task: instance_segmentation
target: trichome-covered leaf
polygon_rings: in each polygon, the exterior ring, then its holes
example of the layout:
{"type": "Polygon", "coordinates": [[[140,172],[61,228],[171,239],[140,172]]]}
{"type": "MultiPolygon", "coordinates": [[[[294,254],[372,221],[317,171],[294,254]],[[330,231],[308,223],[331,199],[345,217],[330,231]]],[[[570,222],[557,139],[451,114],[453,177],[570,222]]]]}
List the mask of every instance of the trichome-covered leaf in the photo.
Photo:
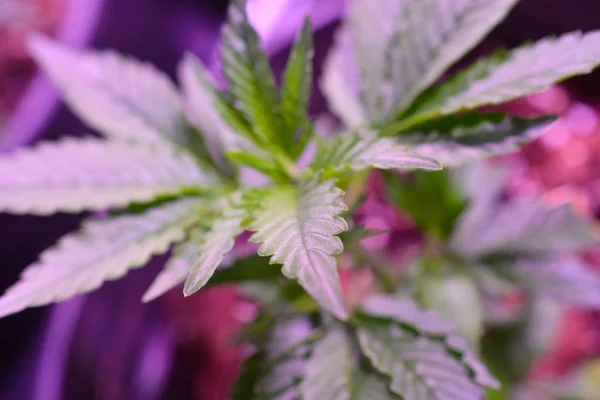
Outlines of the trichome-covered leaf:
{"type": "Polygon", "coordinates": [[[85,222],[81,230],[63,237],[58,244],[42,253],[39,260],[24,271],[19,282],[8,289],[0,299],[0,316],[5,316],[22,310],[28,307],[39,306],[67,299],[79,293],[86,293],[99,287],[104,281],[117,279],[121,277],[130,269],[143,266],[152,256],[167,251],[171,244],[181,240],[187,227],[195,221],[199,209],[204,203],[196,199],[183,199],[162,205],[140,214],[122,216],[106,219],[96,219],[85,222]]]}
{"type": "Polygon", "coordinates": [[[406,107],[424,90],[432,84],[453,64],[483,39],[507,14],[518,0],[412,0],[406,1],[384,0],[378,1],[354,0],[351,4],[348,18],[354,44],[363,75],[366,98],[371,110],[371,119],[380,120],[380,115],[372,111],[380,109],[385,113],[395,113],[406,107]]]}
{"type": "Polygon", "coordinates": [[[188,296],[201,289],[208,281],[223,260],[224,255],[232,249],[236,237],[243,232],[242,222],[249,216],[248,212],[241,203],[241,193],[237,192],[222,200],[216,211],[217,215],[210,225],[210,227],[201,239],[202,243],[200,247],[199,257],[193,266],[184,286],[184,294],[188,296]]]}
{"type": "Polygon", "coordinates": [[[120,140],[142,142],[155,142],[166,139],[179,142],[185,142],[185,120],[180,98],[175,86],[168,77],[147,63],[143,63],[110,51],[94,52],[82,52],[73,50],[41,36],[33,36],[30,42],[30,49],[34,58],[62,92],[65,100],[70,107],[82,120],[108,137],[120,140]]]}
{"type": "Polygon", "coordinates": [[[235,100],[232,104],[241,110],[251,123],[254,129],[257,139],[263,143],[279,143],[280,135],[281,120],[279,110],[279,104],[273,76],[266,53],[262,49],[258,35],[250,23],[245,8],[246,0],[236,0],[229,6],[228,21],[223,30],[222,35],[223,49],[222,54],[224,71],[229,81],[229,91],[235,100]]]}
{"type": "Polygon", "coordinates": [[[310,355],[306,363],[304,378],[300,386],[301,400],[351,400],[352,367],[353,363],[349,339],[343,329],[339,327],[333,327],[323,337],[314,344],[310,355]]]}
{"type": "Polygon", "coordinates": [[[342,252],[344,246],[337,235],[348,229],[347,223],[338,215],[347,209],[341,200],[343,192],[334,186],[334,181],[321,182],[316,178],[308,181],[301,181],[297,187],[275,187],[262,199],[260,209],[254,212],[249,229],[255,232],[249,241],[263,243],[258,251],[260,256],[271,256],[271,262],[283,264],[283,274],[289,278],[297,278],[300,284],[326,309],[341,319],[347,319],[336,262],[334,256],[342,252]]]}
{"type": "Polygon", "coordinates": [[[0,159],[0,209],[14,213],[48,214],[59,211],[74,212],[103,209],[109,207],[121,207],[133,202],[150,201],[161,195],[176,195],[188,189],[197,190],[218,183],[217,177],[210,171],[202,168],[186,153],[179,151],[168,145],[137,145],[91,138],[78,139],[63,139],[57,142],[47,142],[30,149],[21,149],[0,159]]]}
{"type": "Polygon", "coordinates": [[[372,131],[351,131],[336,137],[328,143],[319,147],[311,166],[315,171],[329,171],[329,172],[350,170],[359,171],[372,167],[382,169],[422,169],[437,170],[441,168],[438,162],[432,158],[423,156],[414,151],[408,146],[402,144],[391,138],[380,138],[372,131]]]}

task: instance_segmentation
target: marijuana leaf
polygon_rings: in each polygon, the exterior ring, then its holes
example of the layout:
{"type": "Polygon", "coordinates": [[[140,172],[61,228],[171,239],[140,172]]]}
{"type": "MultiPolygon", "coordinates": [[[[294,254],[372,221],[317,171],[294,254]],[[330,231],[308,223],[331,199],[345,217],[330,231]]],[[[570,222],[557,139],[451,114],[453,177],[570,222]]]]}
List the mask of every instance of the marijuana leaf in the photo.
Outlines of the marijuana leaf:
{"type": "Polygon", "coordinates": [[[124,206],[130,203],[148,201],[163,195],[178,195],[187,190],[197,190],[218,183],[216,176],[208,170],[204,170],[187,154],[176,150],[169,146],[134,145],[92,138],[79,139],[63,139],[58,142],[47,142],[32,149],[23,149],[0,159],[0,209],[16,213],[48,214],[59,211],[75,212],[124,206]]]}
{"type": "Polygon", "coordinates": [[[587,73],[600,64],[600,30],[584,34],[577,32],[569,33],[556,38],[547,38],[532,44],[527,44],[511,51],[505,58],[505,62],[499,62],[503,57],[496,58],[491,64],[484,60],[463,72],[455,79],[451,80],[439,89],[445,96],[433,96],[420,107],[422,115],[417,112],[415,118],[432,117],[451,114],[459,111],[472,109],[487,105],[503,103],[526,95],[543,91],[552,85],[570,77],[587,73]],[[487,73],[482,77],[483,66],[488,63],[487,73]],[[448,84],[448,88],[442,87],[448,84]]]}
{"type": "Polygon", "coordinates": [[[82,120],[108,137],[124,141],[149,142],[154,143],[166,139],[179,142],[184,141],[185,126],[181,102],[174,84],[163,74],[148,64],[133,60],[109,51],[99,52],[77,52],[40,36],[33,36],[30,42],[30,49],[35,59],[63,93],[65,101],[82,120]]]}
{"type": "Polygon", "coordinates": [[[243,232],[242,222],[248,217],[248,211],[240,206],[241,193],[237,192],[224,200],[218,211],[218,216],[212,221],[210,229],[203,236],[200,248],[200,256],[192,268],[184,287],[184,295],[189,296],[202,288],[214,273],[216,269],[223,260],[223,256],[233,248],[235,238],[243,232]]]}
{"type": "Polygon", "coordinates": [[[368,373],[360,370],[353,378],[355,385],[355,399],[384,400],[395,400],[400,398],[390,392],[387,387],[387,382],[381,377],[375,373],[368,373]]]}
{"type": "Polygon", "coordinates": [[[364,95],[373,121],[380,120],[383,114],[399,112],[406,107],[425,89],[433,83],[453,64],[485,37],[504,17],[518,0],[463,0],[458,2],[453,0],[413,0],[401,2],[390,0],[374,2],[366,0],[354,0],[351,4],[348,22],[364,79],[365,91],[364,95]]]}
{"type": "Polygon", "coordinates": [[[97,288],[106,280],[112,280],[122,277],[129,269],[143,266],[153,255],[165,252],[171,244],[181,240],[187,227],[195,221],[197,211],[204,203],[196,199],[183,199],[151,209],[145,213],[104,219],[96,219],[86,222],[80,231],[66,236],[60,240],[56,247],[46,250],[41,256],[39,261],[29,267],[23,272],[20,282],[9,288],[0,300],[0,317],[20,311],[27,307],[39,306],[67,299],[79,293],[85,293],[97,288]]]}
{"type": "Polygon", "coordinates": [[[378,138],[374,132],[366,131],[351,131],[337,137],[325,146],[321,145],[310,167],[317,171],[339,172],[346,170],[360,171],[372,167],[383,169],[411,169],[418,168],[436,170],[442,167],[432,158],[424,157],[417,153],[411,152],[409,148],[390,138],[378,138]]]}
{"type": "Polygon", "coordinates": [[[281,136],[287,141],[285,148],[289,150],[295,147],[293,154],[298,157],[309,139],[310,121],[307,117],[312,85],[313,64],[314,51],[312,37],[312,27],[310,19],[306,18],[299,36],[293,48],[285,70],[281,92],[281,111],[287,133],[281,136]]]}
{"type": "Polygon", "coordinates": [[[424,156],[434,157],[445,167],[455,167],[483,158],[511,153],[517,151],[524,145],[541,136],[550,123],[554,121],[554,117],[547,117],[532,119],[524,119],[516,117],[509,117],[504,115],[501,120],[491,121],[481,118],[472,127],[462,127],[458,125],[446,132],[419,133],[402,135],[398,136],[398,142],[406,146],[410,146],[412,150],[424,156]]]}
{"type": "Polygon", "coordinates": [[[229,81],[229,91],[236,101],[234,106],[239,108],[254,127],[254,133],[258,142],[263,144],[274,143],[282,144],[280,134],[280,118],[274,80],[267,56],[262,48],[257,34],[249,22],[245,7],[246,0],[235,0],[229,7],[228,21],[222,32],[223,50],[222,54],[224,71],[229,81]]]}
{"type": "Polygon", "coordinates": [[[346,334],[341,328],[332,328],[325,335],[325,336],[314,344],[311,354],[306,364],[304,377],[300,387],[300,391],[302,399],[307,400],[350,400],[351,396],[351,387],[352,361],[350,343],[346,334]]]}
{"type": "Polygon", "coordinates": [[[283,274],[289,278],[297,278],[300,284],[325,308],[339,318],[343,319],[347,318],[336,263],[334,256],[342,252],[343,244],[336,235],[348,229],[346,222],[338,215],[347,209],[341,201],[343,192],[334,186],[333,181],[320,182],[316,179],[300,182],[298,187],[276,187],[262,200],[261,209],[253,213],[253,220],[248,228],[254,232],[249,241],[263,243],[257,252],[262,256],[271,256],[271,263],[283,264],[283,274]]]}

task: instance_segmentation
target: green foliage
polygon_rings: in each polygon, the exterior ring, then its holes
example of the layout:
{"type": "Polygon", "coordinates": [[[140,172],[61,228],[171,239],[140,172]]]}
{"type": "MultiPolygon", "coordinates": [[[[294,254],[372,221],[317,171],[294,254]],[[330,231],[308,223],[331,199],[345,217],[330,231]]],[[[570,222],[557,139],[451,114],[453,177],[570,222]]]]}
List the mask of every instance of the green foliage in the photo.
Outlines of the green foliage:
{"type": "MultiPolygon", "coordinates": [[[[262,304],[261,314],[242,339],[254,342],[258,350],[247,362],[233,398],[326,400],[331,399],[478,400],[500,385],[480,360],[477,347],[481,338],[490,281],[501,282],[493,293],[517,286],[539,298],[548,297],[585,306],[600,307],[600,281],[573,252],[598,242],[597,228],[566,206],[550,206],[537,196],[504,199],[507,171],[476,163],[454,175],[447,171],[417,171],[459,166],[481,158],[513,152],[540,135],[554,118],[515,118],[502,113],[477,110],[542,90],[567,77],[588,72],[600,62],[600,33],[570,34],[494,54],[434,85],[507,14],[517,0],[351,0],[323,70],[320,85],[331,109],[342,121],[341,133],[327,140],[320,137],[308,114],[313,82],[313,39],[309,18],[296,37],[279,89],[257,34],[249,22],[244,0],[234,0],[222,33],[222,59],[228,89],[221,88],[203,63],[188,53],[178,67],[180,92],[168,78],[149,65],[111,52],[78,52],[36,35],[30,41],[31,52],[76,114],[105,139],[68,139],[0,157],[0,210],[18,213],[109,211],[86,222],[80,231],[66,236],[23,273],[22,279],[0,298],[0,317],[85,293],[144,264],[155,254],[165,253],[174,245],[172,256],[142,299],[150,301],[184,282],[184,295],[190,295],[206,285],[238,283],[245,294],[262,304]],[[352,214],[360,209],[371,169],[403,170],[402,174],[384,172],[386,192],[399,211],[409,215],[421,231],[422,253],[403,277],[388,267],[397,261],[362,249],[359,240],[383,232],[356,226],[352,214]],[[371,269],[377,283],[363,305],[353,304],[353,279],[348,281],[346,298],[337,266],[371,269]],[[256,255],[237,260],[230,251],[243,231],[252,232],[250,242],[261,243],[256,255]],[[259,185],[244,178],[248,167],[263,174],[259,185]],[[392,294],[376,294],[379,288],[392,294]]],[[[509,386],[515,378],[499,369],[509,386]]]]}

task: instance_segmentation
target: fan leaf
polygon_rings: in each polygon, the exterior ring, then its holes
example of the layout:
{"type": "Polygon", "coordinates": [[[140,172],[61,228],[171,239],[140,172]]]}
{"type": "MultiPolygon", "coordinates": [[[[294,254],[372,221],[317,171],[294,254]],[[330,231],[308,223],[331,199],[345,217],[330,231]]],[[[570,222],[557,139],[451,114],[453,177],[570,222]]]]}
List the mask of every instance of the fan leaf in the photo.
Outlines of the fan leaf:
{"type": "Polygon", "coordinates": [[[310,122],[307,117],[312,85],[314,48],[313,50],[312,26],[309,18],[306,18],[299,36],[293,48],[284,73],[283,84],[281,91],[281,112],[285,124],[286,132],[284,136],[286,149],[290,150],[295,147],[294,154],[299,156],[309,138],[310,128],[310,122]]]}
{"type": "Polygon", "coordinates": [[[347,223],[338,215],[347,209],[341,201],[343,192],[334,186],[333,180],[320,183],[318,179],[300,182],[298,187],[278,187],[273,189],[261,201],[261,209],[254,212],[253,221],[249,227],[254,233],[249,241],[263,243],[257,252],[262,256],[271,256],[271,263],[283,264],[282,273],[289,278],[297,278],[300,284],[326,309],[341,319],[347,319],[335,257],[343,251],[343,245],[337,235],[348,229],[347,223]]]}
{"type": "Polygon", "coordinates": [[[311,167],[318,171],[341,171],[350,170],[359,171],[372,167],[382,169],[413,169],[417,168],[433,170],[437,170],[442,167],[433,159],[411,151],[406,146],[391,138],[378,138],[374,132],[363,132],[353,131],[338,136],[329,143],[320,146],[311,167]]]}
{"type": "Polygon", "coordinates": [[[149,142],[154,143],[166,139],[178,142],[185,142],[185,119],[180,99],[175,86],[166,76],[150,65],[122,56],[110,51],[96,52],[78,52],[41,36],[33,36],[29,44],[33,56],[53,82],[61,91],[67,104],[82,120],[108,137],[124,141],[149,142]]]}
{"type": "Polygon", "coordinates": [[[240,204],[241,194],[236,193],[223,201],[218,208],[218,215],[212,222],[209,229],[203,236],[198,259],[194,265],[184,285],[184,295],[189,296],[202,288],[208,281],[223,260],[224,255],[232,249],[236,237],[243,232],[242,222],[249,216],[248,211],[240,204]]]}
{"type": "Polygon", "coordinates": [[[246,0],[235,0],[229,7],[228,22],[225,26],[222,33],[223,50],[222,55],[224,71],[229,83],[229,91],[235,99],[233,103],[248,119],[253,127],[257,140],[263,144],[276,143],[282,144],[280,134],[281,119],[278,106],[279,106],[274,80],[267,56],[261,46],[257,33],[250,24],[245,7],[246,0]]]}
{"type": "Polygon", "coordinates": [[[108,207],[121,207],[133,202],[144,202],[166,195],[177,195],[188,189],[195,190],[205,188],[218,182],[217,177],[208,170],[204,170],[188,155],[169,146],[143,146],[91,138],[78,139],[63,139],[58,142],[46,142],[31,149],[22,149],[0,159],[0,209],[14,213],[50,214],[58,211],[69,212],[104,209],[108,207]]]}
{"type": "Polygon", "coordinates": [[[97,288],[106,280],[114,280],[121,277],[130,269],[143,266],[153,255],[166,252],[171,244],[183,239],[186,228],[196,221],[198,211],[204,203],[195,199],[183,199],[151,209],[145,213],[111,218],[90,220],[85,223],[80,231],[63,237],[56,246],[45,251],[38,262],[27,268],[23,273],[19,282],[7,290],[0,300],[0,317],[15,313],[29,307],[39,306],[67,299],[77,294],[91,291],[97,288]]]}
{"type": "Polygon", "coordinates": [[[300,387],[301,398],[304,400],[350,400],[351,393],[352,355],[349,341],[344,331],[340,328],[333,328],[320,340],[315,343],[310,356],[306,364],[306,371],[300,387]]]}
{"type": "Polygon", "coordinates": [[[430,86],[452,65],[477,44],[506,16],[517,0],[414,0],[404,1],[384,0],[375,2],[367,0],[354,0],[351,4],[348,21],[353,41],[363,76],[364,88],[363,95],[370,111],[371,120],[379,121],[384,114],[398,112],[406,107],[424,90],[430,86]]]}

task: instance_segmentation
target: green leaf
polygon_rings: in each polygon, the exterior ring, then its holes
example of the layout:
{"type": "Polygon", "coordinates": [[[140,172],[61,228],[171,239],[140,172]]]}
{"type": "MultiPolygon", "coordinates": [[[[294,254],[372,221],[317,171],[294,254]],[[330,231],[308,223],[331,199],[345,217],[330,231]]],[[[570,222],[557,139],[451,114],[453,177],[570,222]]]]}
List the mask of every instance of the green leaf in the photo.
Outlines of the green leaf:
{"type": "Polygon", "coordinates": [[[491,388],[499,388],[499,383],[489,372],[484,364],[480,361],[476,352],[467,340],[457,334],[455,326],[441,318],[438,312],[422,309],[412,301],[399,298],[393,295],[372,295],[363,302],[363,310],[373,317],[389,319],[410,332],[416,333],[421,337],[443,342],[445,347],[462,362],[478,385],[491,388]]]}
{"type": "Polygon", "coordinates": [[[213,285],[232,283],[259,282],[267,283],[281,277],[279,270],[271,265],[266,258],[256,255],[246,258],[237,260],[230,266],[218,269],[207,284],[208,286],[213,285]]]}
{"type": "Polygon", "coordinates": [[[336,137],[329,143],[320,146],[310,168],[319,171],[325,171],[332,173],[350,170],[359,171],[372,167],[382,169],[413,169],[417,168],[435,170],[441,169],[440,165],[432,158],[422,156],[409,150],[407,146],[403,145],[391,138],[378,138],[375,132],[368,131],[351,131],[336,137]]]}
{"type": "Polygon", "coordinates": [[[192,240],[193,234],[187,241],[175,247],[174,254],[168,261],[161,272],[157,276],[145,293],[142,298],[143,303],[149,302],[163,295],[172,289],[181,284],[185,281],[190,272],[192,267],[198,256],[200,245],[197,241],[192,240]]]}
{"type": "Polygon", "coordinates": [[[517,151],[526,144],[541,136],[550,123],[554,121],[555,117],[546,117],[531,119],[504,116],[503,120],[496,122],[491,122],[482,118],[473,126],[468,127],[456,126],[448,132],[438,132],[420,133],[403,135],[399,137],[401,143],[423,156],[434,157],[445,167],[456,167],[483,158],[507,154],[517,151]]]}
{"type": "Polygon", "coordinates": [[[387,388],[388,384],[382,377],[375,373],[369,373],[361,371],[353,377],[355,389],[352,399],[359,400],[365,399],[372,400],[396,400],[400,398],[393,394],[387,388]]]}
{"type": "Polygon", "coordinates": [[[487,105],[499,104],[531,94],[540,92],[570,77],[588,73],[600,64],[600,30],[584,34],[577,32],[569,33],[556,38],[545,38],[533,44],[526,44],[510,52],[505,62],[501,63],[494,62],[488,63],[488,70],[486,76],[481,76],[485,60],[462,73],[460,78],[451,80],[445,85],[450,85],[448,89],[444,89],[446,96],[433,96],[432,100],[423,105],[423,115],[446,115],[487,105]]]}
{"type": "Polygon", "coordinates": [[[586,217],[575,214],[571,205],[567,204],[552,206],[546,203],[542,198],[535,196],[522,196],[507,202],[501,202],[498,198],[495,203],[490,205],[493,212],[488,218],[480,219],[481,215],[480,208],[475,206],[469,209],[460,219],[450,244],[454,251],[467,257],[476,257],[486,254],[502,253],[517,254],[543,253],[549,251],[575,251],[584,249],[599,242],[598,228],[586,217]]]}
{"type": "Polygon", "coordinates": [[[344,28],[340,28],[336,33],[333,46],[328,55],[323,67],[322,77],[319,84],[322,92],[327,100],[330,110],[339,117],[345,126],[350,128],[364,124],[368,121],[366,111],[363,107],[359,96],[360,88],[360,72],[356,66],[356,61],[353,54],[349,36],[344,28]]]}
{"type": "Polygon", "coordinates": [[[594,271],[592,267],[576,256],[565,254],[551,254],[546,256],[536,257],[526,257],[495,267],[494,271],[511,280],[520,286],[545,296],[552,297],[565,303],[588,308],[600,309],[600,276],[594,271]]]}
{"type": "Polygon", "coordinates": [[[312,26],[308,16],[305,21],[300,34],[291,52],[284,74],[281,92],[281,111],[286,130],[280,134],[285,142],[285,148],[289,150],[295,148],[293,154],[298,157],[310,137],[310,121],[308,117],[308,109],[312,86],[313,66],[312,66],[314,54],[312,32],[312,26]]]}
{"type": "Polygon", "coordinates": [[[380,120],[383,114],[395,113],[406,107],[424,90],[431,85],[453,64],[476,45],[506,16],[517,0],[464,0],[458,2],[454,0],[412,0],[400,2],[393,0],[380,1],[354,0],[351,4],[348,19],[359,62],[363,74],[365,96],[372,120],[380,120]]]}
{"type": "Polygon", "coordinates": [[[187,191],[197,191],[217,183],[217,177],[211,172],[203,169],[187,154],[166,145],[159,146],[137,145],[91,138],[76,139],[70,138],[54,142],[46,142],[33,148],[21,149],[0,159],[0,209],[14,213],[50,214],[58,211],[69,212],[104,209],[110,207],[121,207],[133,202],[148,202],[160,196],[181,194],[187,191]]]}
{"type": "Polygon", "coordinates": [[[346,206],[340,201],[344,193],[334,186],[334,181],[319,182],[318,178],[300,182],[298,187],[275,187],[262,201],[260,210],[254,212],[249,229],[255,232],[249,241],[263,243],[257,253],[262,256],[271,256],[271,263],[283,264],[282,273],[289,278],[297,278],[300,284],[326,309],[340,319],[347,319],[335,257],[343,251],[343,245],[337,235],[348,229],[347,223],[338,215],[346,210],[346,206]]]}
{"type": "Polygon", "coordinates": [[[182,86],[184,106],[188,120],[201,134],[211,156],[216,163],[223,165],[224,161],[223,154],[232,149],[245,148],[247,140],[235,133],[222,117],[216,105],[219,100],[216,83],[209,70],[191,53],[186,53],[178,69],[179,80],[182,86]]]}
{"type": "Polygon", "coordinates": [[[278,107],[278,98],[275,88],[274,80],[267,56],[260,44],[259,38],[256,32],[250,24],[245,8],[245,0],[236,0],[229,6],[228,21],[223,30],[222,34],[223,50],[222,54],[224,71],[229,81],[229,91],[235,100],[234,105],[239,108],[248,119],[254,128],[254,132],[258,141],[263,144],[276,143],[282,144],[280,134],[281,119],[278,107]]]}
{"type": "Polygon", "coordinates": [[[200,256],[194,265],[184,285],[184,295],[189,296],[202,288],[208,281],[223,260],[224,255],[232,249],[234,244],[235,238],[244,231],[242,224],[245,219],[250,215],[241,203],[241,194],[238,192],[223,200],[222,204],[218,208],[218,215],[212,222],[209,229],[203,236],[200,248],[200,256]]]}
{"type": "Polygon", "coordinates": [[[376,326],[358,329],[358,338],[361,349],[377,370],[391,377],[390,389],[404,398],[409,399],[455,400],[481,400],[484,396],[484,390],[474,383],[469,376],[468,369],[449,353],[442,343],[428,338],[416,335],[395,325],[391,324],[387,326],[376,326]]]}
{"type": "Polygon", "coordinates": [[[194,199],[183,199],[154,208],[143,214],[123,216],[107,219],[95,219],[85,222],[81,230],[63,237],[56,246],[45,251],[38,262],[28,267],[23,273],[19,282],[8,289],[0,300],[0,317],[15,313],[29,307],[39,306],[67,299],[77,294],[89,292],[97,288],[106,280],[114,280],[121,277],[130,269],[143,266],[153,255],[166,252],[171,244],[183,240],[185,229],[196,221],[198,210],[204,206],[204,202],[194,199]]]}
{"type": "Polygon", "coordinates": [[[325,336],[314,344],[311,354],[306,363],[304,378],[300,386],[301,399],[305,400],[350,400],[351,393],[352,357],[350,343],[346,333],[339,327],[329,329],[325,336]]]}
{"type": "Polygon", "coordinates": [[[181,102],[176,88],[169,78],[147,63],[143,63],[110,51],[96,52],[83,52],[72,50],[58,43],[38,35],[34,35],[29,42],[30,51],[34,58],[63,94],[65,101],[82,120],[108,137],[122,141],[154,143],[166,139],[178,142],[185,142],[185,122],[181,102]]]}

